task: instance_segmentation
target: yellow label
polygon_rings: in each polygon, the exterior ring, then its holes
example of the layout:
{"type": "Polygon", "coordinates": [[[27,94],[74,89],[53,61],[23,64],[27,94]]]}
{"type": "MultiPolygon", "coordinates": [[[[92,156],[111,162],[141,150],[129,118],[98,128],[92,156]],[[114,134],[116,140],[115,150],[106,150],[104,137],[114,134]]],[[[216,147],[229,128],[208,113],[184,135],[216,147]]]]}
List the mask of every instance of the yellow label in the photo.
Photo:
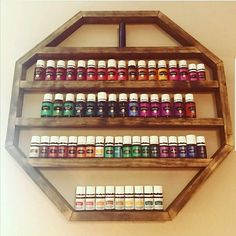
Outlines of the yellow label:
{"type": "Polygon", "coordinates": [[[158,70],[158,80],[168,80],[167,73],[167,69],[165,68],[161,68],[159,69],[158,70]]]}

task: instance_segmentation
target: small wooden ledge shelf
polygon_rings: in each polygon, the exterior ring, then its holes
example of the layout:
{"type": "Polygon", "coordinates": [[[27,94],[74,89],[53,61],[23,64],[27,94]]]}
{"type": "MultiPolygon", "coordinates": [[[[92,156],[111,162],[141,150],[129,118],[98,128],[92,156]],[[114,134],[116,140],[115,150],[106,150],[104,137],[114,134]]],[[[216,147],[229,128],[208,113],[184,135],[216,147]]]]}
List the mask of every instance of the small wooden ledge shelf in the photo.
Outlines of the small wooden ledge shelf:
{"type": "Polygon", "coordinates": [[[20,88],[27,92],[60,92],[64,93],[69,92],[97,92],[101,91],[110,92],[141,92],[146,91],[147,93],[156,92],[190,92],[212,92],[216,91],[219,87],[219,82],[214,80],[210,81],[26,81],[22,80],[20,83],[20,88]]]}
{"type": "Polygon", "coordinates": [[[105,211],[73,211],[73,212],[70,218],[71,221],[164,221],[171,220],[169,213],[166,211],[159,211],[155,210],[147,211],[123,211],[125,210],[120,211],[116,210],[112,210],[108,211],[104,210],[105,211]]]}
{"type": "Polygon", "coordinates": [[[82,117],[84,118],[76,117],[48,117],[46,118],[16,118],[15,125],[19,127],[38,128],[38,127],[45,128],[54,128],[58,127],[63,128],[110,128],[143,128],[141,129],[150,128],[155,128],[166,127],[164,128],[173,127],[190,127],[209,128],[220,127],[224,126],[223,118],[191,118],[187,119],[169,118],[154,118],[150,117],[146,118],[136,117],[119,117],[111,118],[89,117],[82,117]]]}
{"type": "Polygon", "coordinates": [[[28,158],[28,162],[34,167],[47,168],[204,168],[210,163],[212,159],[208,158],[207,159],[193,158],[122,158],[118,159],[114,158],[107,159],[103,158],[28,158]]]}

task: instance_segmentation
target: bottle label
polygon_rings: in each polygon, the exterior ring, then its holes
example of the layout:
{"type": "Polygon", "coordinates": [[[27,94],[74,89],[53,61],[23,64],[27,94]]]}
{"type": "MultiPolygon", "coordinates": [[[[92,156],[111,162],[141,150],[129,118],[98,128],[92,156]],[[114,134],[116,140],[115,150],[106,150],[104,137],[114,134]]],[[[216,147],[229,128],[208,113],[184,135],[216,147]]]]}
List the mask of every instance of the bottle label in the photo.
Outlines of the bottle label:
{"type": "Polygon", "coordinates": [[[170,117],[171,115],[171,107],[169,102],[165,102],[161,103],[161,116],[164,117],[170,117]]]}
{"type": "Polygon", "coordinates": [[[91,116],[95,116],[95,106],[94,102],[90,103],[91,102],[87,102],[86,112],[86,116],[90,116],[91,118],[91,116]]]}
{"type": "Polygon", "coordinates": [[[58,67],[56,70],[56,80],[65,80],[66,76],[66,69],[61,67],[58,67]]]}
{"type": "Polygon", "coordinates": [[[100,147],[95,147],[95,157],[104,157],[104,147],[102,146],[100,147]]]}
{"type": "Polygon", "coordinates": [[[159,69],[158,72],[158,79],[161,80],[167,80],[168,79],[167,76],[167,69],[159,69]]]}
{"type": "Polygon", "coordinates": [[[35,69],[34,76],[34,80],[44,80],[45,78],[45,69],[41,67],[36,67],[35,69]]]}
{"type": "Polygon", "coordinates": [[[75,210],[76,210],[80,211],[85,210],[85,199],[76,199],[75,206],[75,210]]]}
{"type": "Polygon", "coordinates": [[[140,103],[140,116],[143,117],[149,117],[150,115],[150,107],[148,102],[144,102],[140,103]]]}
{"type": "Polygon", "coordinates": [[[94,157],[95,155],[95,147],[91,146],[87,146],[86,149],[86,157],[94,157]]]}
{"type": "Polygon", "coordinates": [[[207,158],[206,146],[197,146],[197,157],[202,158],[207,158]]]}
{"type": "Polygon", "coordinates": [[[196,149],[196,145],[187,145],[187,155],[188,157],[193,158],[197,157],[196,149]]]}
{"type": "Polygon", "coordinates": [[[122,117],[126,117],[127,115],[127,107],[124,105],[120,105],[119,108],[119,116],[122,117]]]}
{"type": "Polygon", "coordinates": [[[82,158],[86,157],[86,147],[84,146],[77,146],[77,151],[76,149],[77,155],[77,157],[82,157],[82,158]]]}
{"type": "Polygon", "coordinates": [[[178,80],[179,79],[178,76],[178,69],[174,68],[170,69],[169,70],[169,79],[172,80],[178,80]]]}
{"type": "Polygon", "coordinates": [[[105,158],[112,158],[114,154],[114,152],[113,147],[109,146],[107,147],[105,147],[105,158]]]}
{"type": "Polygon", "coordinates": [[[116,115],[116,106],[114,105],[108,105],[108,116],[111,117],[115,117],[116,115]]]}
{"type": "Polygon", "coordinates": [[[77,80],[85,80],[85,77],[86,73],[85,72],[85,68],[77,68],[77,80]]]}
{"type": "Polygon", "coordinates": [[[58,157],[66,157],[67,155],[67,146],[59,146],[58,149],[58,157]]]}
{"type": "Polygon", "coordinates": [[[83,102],[76,102],[75,109],[75,116],[82,117],[86,116],[85,115],[85,103],[83,102]]]}
{"type": "Polygon", "coordinates": [[[46,69],[45,73],[46,77],[45,75],[45,80],[55,80],[55,71],[56,73],[55,68],[51,67],[49,67],[47,68],[46,69]]]}
{"type": "Polygon", "coordinates": [[[177,146],[169,146],[169,152],[170,156],[168,157],[174,158],[178,157],[177,146]]]}
{"type": "Polygon", "coordinates": [[[160,157],[168,157],[169,155],[169,150],[168,146],[160,146],[160,157]]]}
{"type": "Polygon", "coordinates": [[[150,151],[149,146],[141,146],[141,156],[144,157],[150,157],[150,151]]]}
{"type": "Polygon", "coordinates": [[[196,118],[196,108],[194,103],[187,103],[185,104],[186,116],[188,118],[196,118]]]}
{"type": "Polygon", "coordinates": [[[97,111],[97,116],[102,117],[106,116],[106,106],[105,102],[98,102],[97,111]]]}
{"type": "Polygon", "coordinates": [[[182,111],[184,111],[183,107],[183,103],[181,102],[175,102],[174,105],[174,116],[180,118],[184,117],[184,112],[182,111]]]}
{"type": "Polygon", "coordinates": [[[187,157],[187,150],[186,145],[182,146],[178,146],[178,157],[185,158],[187,157]]]}
{"type": "Polygon", "coordinates": [[[122,156],[122,147],[120,146],[114,146],[114,157],[117,158],[121,158],[122,156]]]}
{"type": "Polygon", "coordinates": [[[157,145],[150,145],[150,156],[153,157],[159,157],[159,149],[157,145]]]}
{"type": "Polygon", "coordinates": [[[106,80],[106,69],[98,69],[98,80],[106,80]]]}
{"type": "Polygon", "coordinates": [[[133,145],[132,148],[132,157],[141,157],[141,146],[137,145],[133,145]]]}
{"type": "Polygon", "coordinates": [[[128,71],[129,80],[136,80],[137,78],[137,72],[135,68],[129,68],[128,71]]]}
{"type": "Polygon", "coordinates": [[[128,158],[131,157],[131,146],[123,146],[123,156],[124,158],[128,158]]]}
{"type": "Polygon", "coordinates": [[[198,79],[201,80],[206,80],[206,75],[204,71],[200,71],[202,72],[198,72],[198,79]]]}
{"type": "Polygon", "coordinates": [[[135,198],[135,209],[138,210],[143,210],[144,208],[144,199],[142,198],[135,198]]]}
{"type": "Polygon", "coordinates": [[[69,80],[75,80],[76,74],[76,69],[74,68],[67,68],[66,73],[66,79],[69,80]]]}
{"type": "Polygon", "coordinates": [[[87,80],[96,80],[96,69],[94,68],[88,68],[87,71],[87,80]]]}
{"type": "Polygon", "coordinates": [[[65,102],[64,105],[64,110],[63,115],[66,116],[74,116],[74,103],[72,102],[65,102]]]}
{"type": "Polygon", "coordinates": [[[181,69],[180,70],[180,80],[188,80],[188,71],[186,67],[185,69],[183,68],[181,69]]]}
{"type": "Polygon", "coordinates": [[[44,158],[48,156],[48,146],[42,146],[38,149],[40,149],[40,157],[44,158]]]}
{"type": "Polygon", "coordinates": [[[189,76],[190,80],[195,81],[197,80],[197,72],[193,71],[194,72],[189,72],[189,76]]]}
{"type": "Polygon", "coordinates": [[[134,198],[131,198],[125,197],[125,209],[128,210],[134,209],[134,198]]]}
{"type": "Polygon", "coordinates": [[[108,76],[108,80],[116,80],[117,72],[118,71],[114,68],[115,69],[111,68],[108,68],[107,72],[108,76]]]}
{"type": "Polygon", "coordinates": [[[30,147],[29,157],[39,157],[39,147],[30,147]]]}
{"type": "Polygon", "coordinates": [[[51,158],[57,157],[58,153],[58,147],[56,146],[49,146],[49,157],[53,157],[51,158]]]}
{"type": "Polygon", "coordinates": [[[76,149],[78,149],[74,146],[69,146],[68,149],[68,157],[76,157],[76,149]]]}
{"type": "Polygon", "coordinates": [[[129,105],[129,116],[138,116],[139,115],[138,112],[139,114],[138,109],[138,103],[136,102],[130,102],[129,105]]]}
{"type": "Polygon", "coordinates": [[[53,108],[53,116],[63,116],[63,103],[54,103],[53,108]]]}
{"type": "Polygon", "coordinates": [[[42,104],[41,113],[41,117],[48,117],[52,116],[52,113],[53,107],[52,103],[48,102],[43,102],[42,104]]]}
{"type": "Polygon", "coordinates": [[[157,102],[153,102],[150,104],[151,108],[151,116],[154,117],[159,117],[161,115],[160,112],[160,104],[157,102]]]}

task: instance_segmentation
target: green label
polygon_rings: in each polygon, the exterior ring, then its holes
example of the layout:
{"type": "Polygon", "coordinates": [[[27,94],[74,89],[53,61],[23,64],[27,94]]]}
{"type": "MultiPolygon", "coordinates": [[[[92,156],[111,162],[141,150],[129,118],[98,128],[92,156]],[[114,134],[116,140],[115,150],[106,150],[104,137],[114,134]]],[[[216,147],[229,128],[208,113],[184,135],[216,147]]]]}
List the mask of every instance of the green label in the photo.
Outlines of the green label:
{"type": "Polygon", "coordinates": [[[149,146],[141,146],[141,156],[144,157],[150,157],[150,155],[149,146]]]}
{"type": "Polygon", "coordinates": [[[73,102],[65,102],[64,105],[64,110],[63,115],[66,116],[74,116],[75,106],[73,102]]]}
{"type": "Polygon", "coordinates": [[[48,117],[52,116],[53,110],[53,104],[50,102],[44,102],[42,103],[41,112],[41,117],[48,117]]]}
{"type": "Polygon", "coordinates": [[[126,158],[130,158],[132,156],[131,153],[131,146],[124,146],[123,149],[123,157],[126,158]]]}
{"type": "Polygon", "coordinates": [[[141,146],[137,145],[133,145],[132,148],[132,157],[141,157],[141,146]]]}
{"type": "Polygon", "coordinates": [[[115,146],[114,149],[114,157],[117,158],[121,158],[122,156],[122,147],[120,146],[115,146]]]}
{"type": "Polygon", "coordinates": [[[53,116],[63,116],[63,104],[61,103],[54,103],[53,108],[53,116]]]}
{"type": "Polygon", "coordinates": [[[105,154],[104,157],[107,158],[113,158],[114,154],[114,150],[112,146],[109,146],[105,147],[105,151],[104,149],[105,154]]]}

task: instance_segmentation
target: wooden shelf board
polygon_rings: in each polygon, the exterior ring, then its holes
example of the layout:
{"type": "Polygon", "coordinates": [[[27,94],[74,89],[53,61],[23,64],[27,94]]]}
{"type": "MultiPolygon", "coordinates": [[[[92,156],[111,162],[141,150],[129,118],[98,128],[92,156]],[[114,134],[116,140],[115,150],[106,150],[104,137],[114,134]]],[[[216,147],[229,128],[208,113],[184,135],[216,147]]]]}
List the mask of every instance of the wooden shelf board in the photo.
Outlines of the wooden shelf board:
{"type": "Polygon", "coordinates": [[[209,158],[205,159],[195,158],[122,158],[118,159],[114,158],[107,159],[103,158],[28,158],[28,162],[34,167],[51,168],[201,168],[205,167],[213,160],[209,158]]]}
{"type": "Polygon", "coordinates": [[[155,211],[157,210],[150,211],[123,211],[125,210],[120,211],[116,210],[107,211],[103,210],[105,211],[74,211],[71,216],[70,220],[75,221],[164,221],[171,220],[171,219],[168,212],[166,211],[155,211]]]}
{"type": "Polygon", "coordinates": [[[191,118],[187,119],[177,118],[157,118],[151,117],[147,118],[133,117],[119,117],[111,118],[89,117],[82,117],[84,118],[76,117],[48,117],[46,118],[16,118],[15,125],[19,127],[25,127],[32,128],[30,127],[53,128],[105,128],[141,128],[146,129],[144,128],[166,127],[164,128],[173,127],[193,127],[210,128],[219,127],[224,125],[223,118],[191,118]]]}
{"type": "Polygon", "coordinates": [[[218,81],[25,81],[21,80],[20,83],[20,88],[27,92],[64,92],[62,93],[71,92],[97,92],[101,91],[110,92],[144,92],[156,92],[163,91],[168,92],[172,91],[181,92],[207,92],[216,90],[220,87],[218,81]]]}

